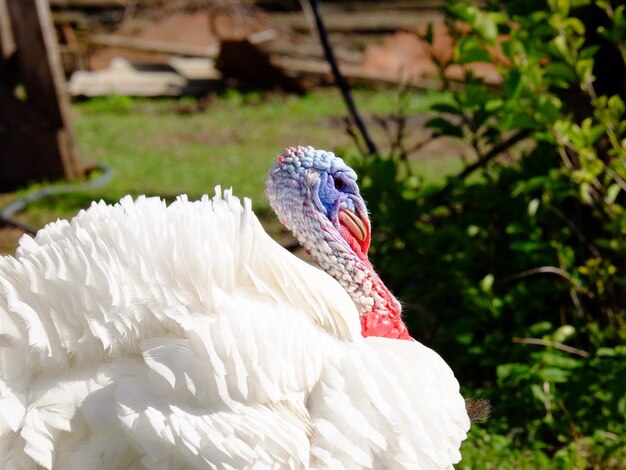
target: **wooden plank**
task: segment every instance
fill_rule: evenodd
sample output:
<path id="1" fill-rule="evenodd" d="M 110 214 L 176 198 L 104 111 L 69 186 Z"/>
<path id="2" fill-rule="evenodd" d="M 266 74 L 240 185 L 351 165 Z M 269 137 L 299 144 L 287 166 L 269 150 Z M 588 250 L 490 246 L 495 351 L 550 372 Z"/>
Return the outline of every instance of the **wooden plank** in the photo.
<path id="1" fill-rule="evenodd" d="M 50 4 L 54 7 L 73 8 L 112 8 L 116 7 L 120 8 L 124 8 L 127 4 L 127 0 L 50 0 Z"/>
<path id="2" fill-rule="evenodd" d="M 74 145 L 70 122 L 68 98 L 64 91 L 64 78 L 47 0 L 11 0 L 6 4 L 11 23 L 16 49 L 15 71 L 19 81 L 25 86 L 27 108 L 37 115 L 43 116 L 46 124 L 38 129 L 31 129 L 30 133 L 3 131 L 0 136 L 0 185 L 6 186 L 21 181 L 43 178 L 52 179 L 63 177 L 72 178 L 81 174 Z M 30 119 L 25 118 L 30 127 L 36 127 Z M 8 110 L 0 108 L 1 113 L 6 114 Z M 5 103 L 10 103 L 9 99 L 5 95 Z M 6 90 L 10 95 L 13 89 Z"/>
<path id="3" fill-rule="evenodd" d="M 219 45 L 195 46 L 162 41 L 148 40 L 118 35 L 105 35 L 100 34 L 88 36 L 87 41 L 93 45 L 110 47 L 170 55 L 175 55 L 187 57 L 216 58 L 219 54 L 220 49 Z M 253 36 L 247 40 L 269 54 L 289 55 L 320 58 L 324 57 L 322 49 L 317 42 L 297 43 L 290 43 L 283 41 L 266 40 L 256 41 Z M 362 60 L 363 54 L 339 47 L 337 55 L 342 61 L 358 63 Z"/>
<path id="4" fill-rule="evenodd" d="M 379 71 L 369 70 L 362 67 L 349 64 L 344 64 L 340 66 L 342 74 L 350 81 L 370 84 L 383 85 L 391 85 L 396 86 L 401 85 L 409 88 L 424 89 L 441 89 L 443 85 L 440 79 L 424 77 L 402 77 L 395 73 L 384 71 Z M 331 69 L 329 65 L 326 61 L 311 59 L 302 59 L 286 57 L 272 57 L 272 63 L 280 67 L 288 74 L 295 76 L 307 75 L 316 76 L 332 81 Z M 451 88 L 456 89 L 462 88 L 461 83 L 457 84 L 452 81 Z"/>
<path id="5" fill-rule="evenodd" d="M 0 55 L 1 53 L 0 62 L 3 58 L 8 59 L 15 51 L 15 45 L 11 31 L 11 26 L 7 9 L 6 0 L 0 0 Z"/>
<path id="6" fill-rule="evenodd" d="M 325 4 L 326 8 L 321 8 L 324 15 L 324 21 L 329 32 L 354 32 L 383 33 L 394 32 L 399 30 L 414 29 L 420 26 L 426 25 L 430 22 L 441 23 L 443 18 L 440 12 L 433 10 L 422 11 L 418 10 L 394 11 L 387 10 L 353 11 L 339 10 Z M 276 13 L 271 15 L 272 19 L 288 26 L 297 31 L 309 32 L 310 28 L 303 14 L 287 13 Z"/>
<path id="7" fill-rule="evenodd" d="M 18 131 L 26 133 L 30 131 L 37 130 L 46 131 L 50 132 L 55 130 L 49 121 L 26 103 L 20 100 L 2 87 L 0 87 L 0 108 L 2 111 L 0 114 L 0 125 L 10 132 Z"/>
<path id="8" fill-rule="evenodd" d="M 54 0 L 50 0 L 50 6 L 57 8 L 78 8 L 76 9 L 85 8 L 125 8 L 132 1 L 133 1 L 139 6 L 154 6 L 152 7 L 162 6 L 166 0 Z"/>
<path id="9" fill-rule="evenodd" d="M 357 12 L 374 10 L 378 11 L 385 10 L 392 10 L 396 11 L 401 10 L 429 10 L 440 9 L 446 5 L 446 0 L 404 0 L 400 1 L 394 0 L 388 0 L 384 2 L 372 2 L 368 1 L 362 2 L 358 1 L 342 2 L 343 6 Z"/>
<path id="10" fill-rule="evenodd" d="M 63 81 L 56 44 L 56 40 L 45 0 L 22 0 L 8 2 L 8 9 L 13 27 L 13 33 L 18 52 L 17 64 L 18 74 L 26 89 L 29 102 L 32 106 L 50 119 L 52 123 L 60 128 L 64 126 L 63 110 L 59 104 L 61 92 L 56 84 Z"/>
<path id="11" fill-rule="evenodd" d="M 15 85 L 14 68 L 12 65 L 12 59 L 16 49 L 11 30 L 11 26 L 8 15 L 6 0 L 0 0 L 0 86 L 4 85 L 8 89 L 13 89 Z"/>
<path id="12" fill-rule="evenodd" d="M 115 58 L 108 69 L 96 71 L 78 71 L 73 74 L 68 85 L 69 92 L 75 96 L 100 96 L 112 94 L 130 96 L 160 96 L 203 95 L 218 88 L 217 80 L 220 76 L 213 66 L 213 60 L 205 58 L 177 58 L 168 64 L 135 64 L 120 58 Z"/>
<path id="13" fill-rule="evenodd" d="M 272 41 L 261 45 L 260 48 L 265 52 L 271 55 L 281 55 L 292 57 L 302 57 L 316 59 L 324 59 L 324 53 L 318 42 L 309 41 L 305 42 Z M 363 59 L 363 53 L 340 46 L 335 46 L 335 53 L 339 61 L 346 63 L 360 63 Z"/>
<path id="14" fill-rule="evenodd" d="M 154 53 L 159 53 L 169 55 L 176 55 L 193 57 L 216 58 L 219 53 L 219 45 L 196 46 L 180 44 L 170 42 L 142 39 L 116 35 L 93 35 L 88 38 L 88 42 L 95 45 L 136 50 Z"/>
<path id="15" fill-rule="evenodd" d="M 31 130 L 27 132 L 0 132 L 0 189 L 5 190 L 11 190 L 25 186 L 30 183 L 41 181 L 49 181 L 63 176 L 57 160 L 48 157 L 54 154 L 54 150 L 59 144 L 59 133 L 55 131 Z M 34 160 L 32 155 L 39 155 L 45 157 Z"/>

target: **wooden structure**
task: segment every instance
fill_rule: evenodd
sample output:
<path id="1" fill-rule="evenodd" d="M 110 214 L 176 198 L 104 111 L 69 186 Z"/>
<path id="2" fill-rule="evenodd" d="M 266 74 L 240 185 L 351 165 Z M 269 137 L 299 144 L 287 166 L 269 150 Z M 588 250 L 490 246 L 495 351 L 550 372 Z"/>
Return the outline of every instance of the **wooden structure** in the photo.
<path id="1" fill-rule="evenodd" d="M 0 0 L 0 191 L 14 189 L 33 181 L 77 177 L 81 173 L 70 127 L 69 105 L 64 88 L 64 78 L 60 63 L 56 38 L 47 0 Z"/>

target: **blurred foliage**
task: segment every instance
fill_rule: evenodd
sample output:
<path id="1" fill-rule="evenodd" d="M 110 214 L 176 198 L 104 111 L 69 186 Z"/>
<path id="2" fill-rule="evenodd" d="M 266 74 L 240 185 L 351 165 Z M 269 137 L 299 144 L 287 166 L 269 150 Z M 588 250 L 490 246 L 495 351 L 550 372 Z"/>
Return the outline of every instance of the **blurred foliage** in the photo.
<path id="1" fill-rule="evenodd" d="M 443 82 L 447 85 L 444 73 L 448 66 L 490 61 L 498 49 L 502 88 L 495 90 L 466 68 L 467 85 L 452 98 L 430 106 L 434 117 L 427 123 L 435 135 L 468 140 L 476 154 L 476 161 L 457 177 L 429 187 L 411 173 L 403 155 L 364 158 L 356 164 L 374 223 L 372 260 L 395 293 L 405 302 L 405 318 L 413 335 L 438 350 L 452 366 L 467 394 L 489 398 L 494 408 L 491 418 L 472 431 L 461 468 L 493 468 L 493 456 L 501 455 L 501 468 L 625 468 L 626 456 L 626 242 L 626 128 L 624 99 L 626 95 L 626 9 L 607 0 L 530 0 L 510 2 L 489 2 L 482 10 L 470 3 L 456 2 L 447 5 L 447 25 L 456 41 L 450 62 L 438 62 Z M 430 27 L 421 37 L 428 42 L 434 38 Z"/>

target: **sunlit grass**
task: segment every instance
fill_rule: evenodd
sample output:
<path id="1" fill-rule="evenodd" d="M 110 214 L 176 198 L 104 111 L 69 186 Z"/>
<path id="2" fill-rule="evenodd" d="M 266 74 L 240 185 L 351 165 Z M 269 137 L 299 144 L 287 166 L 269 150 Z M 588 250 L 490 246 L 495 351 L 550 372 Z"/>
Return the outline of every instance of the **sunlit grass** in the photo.
<path id="1" fill-rule="evenodd" d="M 265 176 L 276 155 L 287 146 L 306 145 L 356 155 L 355 145 L 342 124 L 342 118 L 346 115 L 345 106 L 336 89 L 321 89 L 304 96 L 230 92 L 213 99 L 202 109 L 194 99 L 134 99 L 123 97 L 112 97 L 93 99 L 73 105 L 73 124 L 81 162 L 107 165 L 116 173 L 108 185 L 97 189 L 56 196 L 29 205 L 27 211 L 19 216 L 20 221 L 38 226 L 60 217 L 70 217 L 92 200 L 103 199 L 112 203 L 125 195 L 158 195 L 170 199 L 183 192 L 195 199 L 206 193 L 213 194 L 215 186 L 232 187 L 237 195 L 252 198 L 256 211 L 264 215 L 269 210 L 263 191 Z M 382 151 L 386 151 L 387 139 L 381 129 L 372 122 L 371 117 L 388 115 L 398 110 L 399 94 L 393 91 L 355 90 L 355 98 Z M 458 155 L 444 148 L 439 155 L 428 155 L 413 162 L 415 172 L 428 181 L 456 172 L 462 165 Z M 426 111 L 430 102 L 441 99 L 441 94 L 412 92 L 403 96 L 403 109 L 407 114 L 418 115 Z M 38 187 L 32 187 L 13 195 L 3 195 L 3 205 L 15 197 Z"/>
<path id="2" fill-rule="evenodd" d="M 256 204 L 265 205 L 263 191 L 264 175 L 278 152 L 290 145 L 306 145 L 335 150 L 353 147 L 352 142 L 340 121 L 345 112 L 343 103 L 335 90 L 326 89 L 302 97 L 277 95 L 265 100 L 256 94 L 246 95 L 231 93 L 211 103 L 204 112 L 181 114 L 180 109 L 193 108 L 193 103 L 168 100 L 130 100 L 122 98 L 100 99 L 75 106 L 75 123 L 79 146 L 83 159 L 105 164 L 115 168 L 116 178 L 106 190 L 108 194 L 152 194 L 171 195 L 186 193 L 193 197 L 212 191 L 214 186 L 233 187 L 237 194 L 252 197 Z M 363 113 L 382 115 L 392 112 L 395 106 L 394 92 L 356 91 L 356 98 Z M 423 112 L 431 97 L 417 93 L 409 104 L 411 113 Z M 450 166 L 448 157 L 441 165 L 446 169 Z M 432 165 L 424 165 L 433 177 Z"/>

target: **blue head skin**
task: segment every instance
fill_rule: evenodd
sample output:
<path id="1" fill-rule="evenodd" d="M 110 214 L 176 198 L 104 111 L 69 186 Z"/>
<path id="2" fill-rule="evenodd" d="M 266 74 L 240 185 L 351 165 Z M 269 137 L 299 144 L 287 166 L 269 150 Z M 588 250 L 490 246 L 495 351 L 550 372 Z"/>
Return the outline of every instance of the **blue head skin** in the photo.
<path id="1" fill-rule="evenodd" d="M 359 192 L 356 173 L 340 158 L 329 152 L 308 147 L 286 148 L 269 172 L 266 184 L 266 194 L 272 207 L 283 224 L 290 229 L 319 265 L 345 287 L 360 310 L 363 334 L 399 338 L 410 338 L 400 316 L 400 305 L 375 273 L 367 257 L 370 240 L 370 224 L 365 204 Z"/>
<path id="2" fill-rule="evenodd" d="M 321 230 L 328 230 L 329 222 L 341 236 L 335 241 L 345 244 L 361 259 L 366 259 L 370 241 L 370 225 L 365 204 L 359 192 L 356 173 L 340 158 L 329 152 L 308 147 L 287 148 L 285 153 L 278 156 L 277 161 L 269 173 L 266 185 L 266 193 L 272 207 L 283 224 L 291 229 L 306 249 L 313 252 L 316 246 L 308 246 L 313 242 L 317 242 L 319 237 L 310 238 Z"/>

